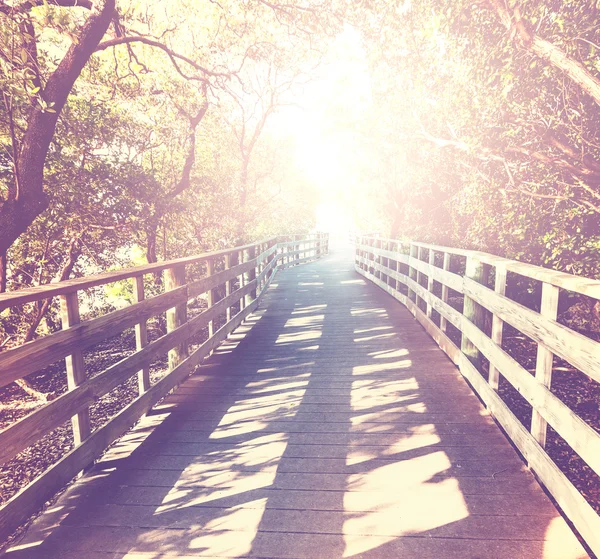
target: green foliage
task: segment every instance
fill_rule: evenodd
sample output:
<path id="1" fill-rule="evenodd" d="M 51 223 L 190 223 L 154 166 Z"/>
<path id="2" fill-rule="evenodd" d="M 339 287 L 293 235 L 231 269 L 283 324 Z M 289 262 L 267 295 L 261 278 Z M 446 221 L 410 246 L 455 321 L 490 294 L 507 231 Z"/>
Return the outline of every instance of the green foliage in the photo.
<path id="1" fill-rule="evenodd" d="M 361 227 L 403 237 L 484 250 L 578 274 L 600 277 L 600 174 L 600 146 L 597 123 L 600 117 L 600 106 L 559 70 L 527 49 L 502 24 L 491 3 L 478 5 L 462 0 L 429 0 L 400 4 L 395 12 L 380 3 L 373 3 L 368 16 L 356 9 L 353 22 L 361 29 L 372 81 L 373 103 L 357 116 L 369 165 L 357 164 L 356 168 L 365 178 L 366 190 L 382 192 L 378 218 L 368 218 Z M 599 9 L 593 1 L 542 2 L 526 0 L 506 4 L 518 8 L 528 28 L 597 74 L 597 46 L 600 42 Z M 379 226 L 385 215 L 385 228 Z"/>
<path id="2" fill-rule="evenodd" d="M 50 198 L 49 207 L 12 246 L 8 254 L 7 288 L 11 290 L 44 284 L 63 276 L 74 277 L 146 262 L 146 257 L 168 259 L 219 248 L 258 237 L 309 229 L 312 225 L 316 196 L 306 196 L 312 187 L 295 168 L 290 137 L 268 129 L 268 121 L 291 96 L 294 83 L 316 64 L 338 22 L 324 3 L 318 2 L 319 12 L 253 0 L 242 3 L 232 0 L 202 4 L 185 0 L 166 3 L 118 3 L 118 34 L 113 24 L 104 41 L 125 35 L 158 41 L 180 58 L 142 41 L 101 50 L 94 54 L 76 81 L 60 117 L 47 160 L 44 175 L 44 190 Z M 50 113 L 56 108 L 45 100 L 44 87 L 90 13 L 80 8 L 62 8 L 45 3 L 29 11 L 0 14 L 0 85 L 4 110 L 0 111 L 0 204 L 16 190 L 14 160 L 35 105 Z M 39 321 L 39 306 L 29 305 L 1 317 L 0 342 L 19 343 L 32 323 L 38 331 L 57 328 L 56 307 L 50 307 L 44 320 Z M 119 282 L 86 294 L 82 309 L 87 314 L 109 311 L 132 301 L 133 294 L 130 282 Z M 160 292 L 160 281 L 148 277 L 148 294 Z M 194 134 L 195 145 L 188 179 L 184 172 Z M 251 145 L 249 135 L 242 150 L 239 137 L 250 130 L 258 131 Z M 195 129 L 190 123 L 208 106 Z"/>

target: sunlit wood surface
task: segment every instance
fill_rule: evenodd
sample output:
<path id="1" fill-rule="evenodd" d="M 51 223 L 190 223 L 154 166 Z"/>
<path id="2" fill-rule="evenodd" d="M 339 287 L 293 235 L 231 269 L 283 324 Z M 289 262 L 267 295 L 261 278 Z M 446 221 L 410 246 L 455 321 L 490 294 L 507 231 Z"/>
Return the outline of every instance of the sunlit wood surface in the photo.
<path id="1" fill-rule="evenodd" d="M 7 557 L 66 558 L 257 557 L 261 558 L 414 557 L 550 558 L 565 559 L 587 556 L 574 535 L 455 368 L 404 307 L 354 272 L 351 253 L 335 252 L 324 260 L 280 272 L 258 313 L 192 377 L 107 453 L 95 469 L 70 488 L 33 526 Z"/>

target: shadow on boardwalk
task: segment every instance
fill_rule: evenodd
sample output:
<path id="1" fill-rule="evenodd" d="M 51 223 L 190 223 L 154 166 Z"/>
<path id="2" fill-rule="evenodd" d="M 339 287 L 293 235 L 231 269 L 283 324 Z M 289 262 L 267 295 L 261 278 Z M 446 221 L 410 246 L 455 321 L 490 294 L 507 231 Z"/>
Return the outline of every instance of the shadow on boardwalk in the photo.
<path id="1" fill-rule="evenodd" d="M 62 558 L 259 557 L 285 558 L 392 557 L 555 557 L 560 559 L 585 556 L 571 532 L 455 369 L 402 306 L 354 273 L 350 253 L 340 253 L 324 260 L 280 273 L 260 312 L 203 367 L 107 454 L 92 472 L 71 488 L 36 524 L 8 557 Z"/>

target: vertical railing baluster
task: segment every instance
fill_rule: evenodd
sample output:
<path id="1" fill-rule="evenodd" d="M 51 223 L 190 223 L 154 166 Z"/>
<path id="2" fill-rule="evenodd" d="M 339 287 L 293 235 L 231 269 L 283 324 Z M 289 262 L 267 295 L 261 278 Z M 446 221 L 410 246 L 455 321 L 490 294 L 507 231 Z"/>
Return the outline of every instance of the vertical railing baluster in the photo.
<path id="1" fill-rule="evenodd" d="M 139 351 L 148 344 L 147 336 L 147 321 L 144 319 L 135 325 L 136 350 Z M 144 285 L 144 275 L 133 277 L 134 301 L 136 303 L 142 302 L 145 298 Z M 138 391 L 140 395 L 147 391 L 150 387 L 149 368 L 146 364 L 138 373 Z"/>
<path id="2" fill-rule="evenodd" d="M 375 268 L 375 274 L 374 274 L 376 278 L 381 279 L 381 257 L 379 251 L 381 247 L 381 239 L 377 238 L 375 241 L 374 246 L 374 250 L 375 256 L 374 260 L 377 265 Z"/>
<path id="3" fill-rule="evenodd" d="M 420 262 L 423 262 L 424 255 L 424 251 L 425 249 L 419 245 L 417 253 L 417 259 Z M 419 270 L 417 270 L 417 282 L 422 288 L 423 278 L 425 274 Z M 416 295 L 417 305 L 419 305 L 419 300 L 425 302 L 423 298 Z M 421 267 L 421 264 L 419 263 L 419 267 Z"/>
<path id="4" fill-rule="evenodd" d="M 429 270 L 427 284 L 427 289 L 430 294 L 433 295 L 434 282 L 433 273 L 433 269 L 435 261 L 435 252 L 433 248 L 429 248 L 429 259 L 428 257 Z M 428 301 L 425 303 L 427 304 L 426 313 L 428 318 L 432 319 L 432 311 L 433 311 L 431 303 Z"/>
<path id="5" fill-rule="evenodd" d="M 234 261 L 234 257 L 233 253 L 228 253 L 225 257 L 225 269 L 228 270 L 232 268 L 235 264 Z M 229 296 L 233 292 L 234 286 L 234 280 L 229 280 L 225 282 L 225 297 Z M 226 319 L 228 323 L 231 319 L 232 314 L 230 306 L 228 306 L 226 310 Z"/>
<path id="6" fill-rule="evenodd" d="M 244 273 L 244 282 L 246 286 L 253 281 L 256 277 L 256 268 L 252 267 L 248 271 Z M 245 297 L 245 307 L 248 307 L 256 297 L 256 289 L 252 289 Z M 245 261 L 250 261 L 254 259 L 255 255 L 255 247 L 251 246 L 245 250 Z"/>
<path id="7" fill-rule="evenodd" d="M 549 389 L 551 385 L 554 354 L 550 350 L 543 345 L 538 343 L 536 362 L 536 368 L 535 377 L 537 382 Z M 557 317 L 559 297 L 559 288 L 549 283 L 542 283 L 542 294 L 540 311 L 540 315 L 547 319 L 555 321 Z M 531 429 L 532 434 L 541 447 L 545 447 L 547 434 L 547 423 L 534 408 L 532 416 Z"/>
<path id="8" fill-rule="evenodd" d="M 409 245 L 409 276 L 414 282 L 418 283 L 418 278 L 417 269 L 411 265 L 413 259 L 418 259 L 419 248 L 411 242 Z M 413 301 L 416 304 L 418 304 L 417 294 L 414 290 L 409 288 L 408 295 L 409 293 L 409 299 Z"/>
<path id="9" fill-rule="evenodd" d="M 164 270 L 164 276 L 165 290 L 167 291 L 176 289 L 182 286 L 186 285 L 186 274 L 184 265 L 180 265 Z M 172 308 L 167 310 L 167 332 L 173 331 L 187 322 L 187 297 L 186 300 Z M 187 341 L 170 350 L 168 355 L 169 371 L 174 369 L 188 356 L 188 346 Z"/>
<path id="10" fill-rule="evenodd" d="M 215 291 L 217 289 L 213 288 L 208 290 L 207 297 L 207 308 L 209 309 L 215 304 L 216 300 Z M 209 258 L 206 262 L 207 270 L 207 277 L 211 277 L 215 272 L 215 262 L 213 258 Z M 209 338 L 213 336 L 214 332 L 214 321 L 210 320 L 208 326 L 208 332 Z"/>
<path id="11" fill-rule="evenodd" d="M 66 366 L 68 390 L 72 390 L 81 384 L 86 380 L 85 363 L 83 357 L 83 352 L 79 349 L 74 349 L 71 354 L 66 357 Z M 80 316 L 79 307 L 78 294 L 77 291 L 60 296 L 62 329 L 68 329 L 80 323 Z M 89 436 L 91 431 L 89 415 L 89 407 L 72 416 L 72 424 L 74 441 L 75 447 Z"/>
<path id="12" fill-rule="evenodd" d="M 370 242 L 370 252 L 371 270 L 371 274 L 376 277 L 376 271 L 375 266 L 377 259 L 377 257 L 375 253 L 376 243 L 376 239 L 372 238 Z"/>
<path id="13" fill-rule="evenodd" d="M 383 259 L 386 270 L 385 275 L 385 282 L 389 287 L 391 278 L 388 272 L 390 265 L 390 260 L 386 255 Z M 389 243 L 386 239 L 382 244 L 382 248 L 387 251 L 389 250 Z"/>
<path id="14" fill-rule="evenodd" d="M 475 255 L 469 255 L 466 260 L 465 277 L 483 285 L 487 285 L 487 274 L 489 267 L 484 264 Z M 485 308 L 469 297 L 465 295 L 463 305 L 463 315 L 483 332 L 485 321 Z M 463 332 L 461 339 L 461 350 L 476 366 L 481 371 L 481 354 L 474 344 L 470 340 Z"/>
<path id="15" fill-rule="evenodd" d="M 399 273 L 401 272 L 400 261 L 399 257 L 400 253 L 400 244 L 397 240 L 394 244 L 395 248 L 394 252 L 396 253 L 395 268 L 396 272 Z M 399 293 L 400 291 L 400 287 L 402 283 L 399 279 L 395 279 L 395 288 Z"/>
<path id="16" fill-rule="evenodd" d="M 245 262 L 245 251 L 241 250 L 237 252 L 238 256 L 238 261 L 240 264 Z M 239 284 L 240 288 L 244 287 L 245 285 L 246 274 L 244 273 L 239 276 Z M 239 301 L 240 311 L 245 308 L 245 299 L 243 296 Z"/>
<path id="17" fill-rule="evenodd" d="M 495 268 L 495 292 L 503 296 L 505 296 L 507 276 L 507 269 L 503 266 L 497 265 Z M 499 346 L 502 344 L 503 332 L 503 320 L 494 312 L 492 320 L 491 340 Z M 490 362 L 488 381 L 493 390 L 497 391 L 499 387 L 499 372 L 495 366 Z"/>
<path id="18" fill-rule="evenodd" d="M 451 259 L 451 254 L 447 252 L 443 252 L 443 269 L 446 271 L 450 271 Z M 446 283 L 442 282 L 442 288 L 441 299 L 444 303 L 448 303 L 449 289 Z M 447 321 L 445 317 L 441 316 L 440 321 L 440 328 L 444 333 L 447 329 Z"/>

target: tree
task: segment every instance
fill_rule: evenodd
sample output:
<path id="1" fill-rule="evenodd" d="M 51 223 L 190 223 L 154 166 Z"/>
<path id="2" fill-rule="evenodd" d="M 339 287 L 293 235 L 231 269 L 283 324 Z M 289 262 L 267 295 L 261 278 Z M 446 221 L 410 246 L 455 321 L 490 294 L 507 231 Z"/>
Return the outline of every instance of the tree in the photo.
<path id="1" fill-rule="evenodd" d="M 392 146 L 393 160 L 406 161 L 396 203 L 390 221 L 400 223 L 398 234 L 495 251 L 568 270 L 597 275 L 598 237 L 597 225 L 600 196 L 600 171 L 597 132 L 598 109 L 596 83 L 597 9 L 593 2 L 540 3 L 536 2 L 507 3 L 494 1 L 474 3 L 433 0 L 396 8 L 376 4 L 369 17 L 357 12 L 354 20 L 363 35 L 370 62 L 373 90 L 373 109 L 364 120 L 377 119 L 380 144 Z M 573 251 L 572 238 L 577 238 L 580 249 Z M 389 172 L 391 164 L 381 162 Z"/>

